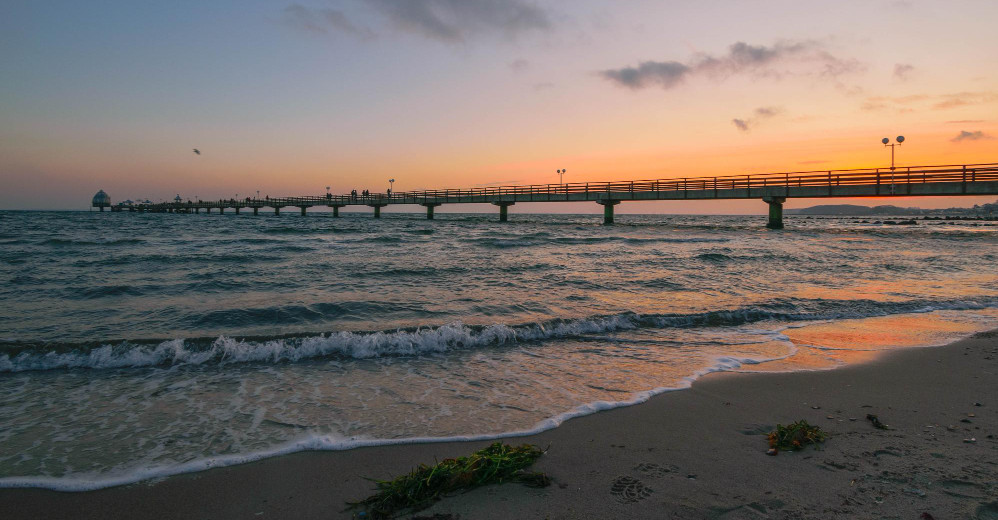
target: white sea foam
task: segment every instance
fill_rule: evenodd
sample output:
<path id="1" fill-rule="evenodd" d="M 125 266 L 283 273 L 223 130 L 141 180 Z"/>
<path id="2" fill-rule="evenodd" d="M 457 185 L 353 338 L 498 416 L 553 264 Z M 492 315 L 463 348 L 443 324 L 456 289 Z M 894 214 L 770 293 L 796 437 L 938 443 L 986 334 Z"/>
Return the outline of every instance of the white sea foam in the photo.
<path id="1" fill-rule="evenodd" d="M 307 435 L 299 439 L 267 449 L 249 453 L 207 457 L 176 464 L 153 465 L 104 474 L 92 473 L 80 473 L 65 477 L 24 476 L 0 477 L 0 488 L 41 488 L 67 492 L 89 491 L 211 469 L 239 465 L 272 457 L 305 451 L 341 451 L 362 447 L 433 443 L 481 441 L 528 436 L 556 428 L 571 419 L 593 414 L 602 411 L 644 403 L 654 396 L 671 391 L 687 389 L 699 378 L 710 373 L 734 370 L 745 364 L 755 364 L 764 362 L 770 359 L 718 356 L 711 364 L 680 380 L 676 385 L 632 393 L 627 399 L 615 401 L 600 400 L 577 406 L 570 410 L 542 420 L 529 429 L 487 434 L 462 435 L 442 437 L 415 437 L 396 439 L 358 438 L 346 438 L 330 435 Z"/>

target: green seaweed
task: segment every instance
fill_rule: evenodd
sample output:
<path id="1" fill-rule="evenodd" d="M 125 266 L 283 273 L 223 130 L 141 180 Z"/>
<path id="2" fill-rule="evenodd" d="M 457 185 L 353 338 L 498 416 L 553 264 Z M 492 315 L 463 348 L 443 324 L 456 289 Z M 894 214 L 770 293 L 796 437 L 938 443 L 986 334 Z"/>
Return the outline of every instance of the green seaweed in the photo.
<path id="1" fill-rule="evenodd" d="M 812 444 L 816 446 L 820 443 L 825 441 L 827 434 L 819 427 L 809 425 L 806 420 L 800 420 L 796 422 L 785 426 L 780 424 L 777 425 L 776 429 L 769 433 L 768 437 L 770 448 L 788 450 L 792 451 L 802 449 L 808 444 Z"/>
<path id="2" fill-rule="evenodd" d="M 519 482 L 532 487 L 545 487 L 551 483 L 546 474 L 524 471 L 545 452 L 533 445 L 511 446 L 497 442 L 466 457 L 446 459 L 432 466 L 421 464 L 409 473 L 391 480 L 374 480 L 378 492 L 362 501 L 349 503 L 351 509 L 364 509 L 371 519 L 391 518 L 403 512 L 415 512 L 430 506 L 446 494 L 494 483 Z"/>

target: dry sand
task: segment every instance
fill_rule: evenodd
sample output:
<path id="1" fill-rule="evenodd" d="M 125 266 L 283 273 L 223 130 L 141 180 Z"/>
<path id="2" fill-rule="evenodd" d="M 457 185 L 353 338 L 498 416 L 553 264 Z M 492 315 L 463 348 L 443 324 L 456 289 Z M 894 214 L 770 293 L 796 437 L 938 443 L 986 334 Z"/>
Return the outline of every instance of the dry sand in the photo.
<path id="1" fill-rule="evenodd" d="M 486 487 L 448 498 L 417 515 L 440 518 L 483 519 L 657 518 L 782 519 L 799 518 L 998 519 L 998 330 L 942 347 L 904 350 L 887 354 L 872 362 L 829 371 L 776 374 L 714 374 L 701 379 L 690 389 L 660 395 L 643 404 L 575 419 L 552 431 L 507 442 L 536 444 L 550 449 L 534 467 L 551 475 L 555 484 L 542 490 L 511 484 Z M 303 453 L 147 483 L 83 493 L 63 493 L 33 489 L 0 489 L 0 517 L 5 519 L 88 518 L 351 518 L 343 503 L 370 495 L 373 485 L 362 477 L 384 478 L 406 472 L 417 464 L 470 453 L 488 443 L 471 442 L 378 447 L 339 452 Z M 765 433 L 777 423 L 788 423 L 802 418 L 827 430 L 831 436 L 822 449 L 767 456 Z M 891 429 L 877 430 L 865 417 L 876 413 Z"/>

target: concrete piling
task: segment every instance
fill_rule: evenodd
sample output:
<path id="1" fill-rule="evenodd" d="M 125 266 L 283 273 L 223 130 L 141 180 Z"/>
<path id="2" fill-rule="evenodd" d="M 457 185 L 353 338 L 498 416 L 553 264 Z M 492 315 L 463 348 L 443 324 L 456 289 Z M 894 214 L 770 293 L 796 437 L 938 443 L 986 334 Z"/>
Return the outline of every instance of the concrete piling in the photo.
<path id="1" fill-rule="evenodd" d="M 423 206 L 426 207 L 427 213 L 427 220 L 434 220 L 434 211 L 435 207 L 442 205 L 438 203 L 424 203 Z"/>
<path id="2" fill-rule="evenodd" d="M 614 206 L 620 203 L 620 201 L 610 200 L 605 200 L 597 202 L 604 207 L 604 225 L 612 225 L 614 222 Z"/>
<path id="3" fill-rule="evenodd" d="M 514 205 L 514 202 L 506 201 L 501 201 L 499 202 L 493 202 L 494 205 L 498 206 L 500 211 L 499 218 L 500 222 L 508 222 L 508 207 Z"/>
<path id="4" fill-rule="evenodd" d="M 769 218 L 766 227 L 770 229 L 783 229 L 783 203 L 787 200 L 783 197 L 766 197 L 763 199 L 769 206 Z"/>

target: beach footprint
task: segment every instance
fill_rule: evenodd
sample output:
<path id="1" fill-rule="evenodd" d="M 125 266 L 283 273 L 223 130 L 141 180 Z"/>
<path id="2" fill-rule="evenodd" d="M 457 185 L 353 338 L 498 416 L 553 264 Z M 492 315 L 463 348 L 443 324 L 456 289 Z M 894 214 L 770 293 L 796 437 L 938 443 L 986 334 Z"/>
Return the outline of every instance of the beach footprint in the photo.
<path id="1" fill-rule="evenodd" d="M 642 481 L 628 476 L 619 476 L 614 481 L 609 492 L 619 503 L 635 503 L 648 497 L 652 494 L 653 490 L 645 485 Z"/>
<path id="2" fill-rule="evenodd" d="M 667 474 L 677 472 L 679 468 L 673 465 L 662 465 L 655 463 L 642 463 L 633 468 L 637 471 L 647 476 L 654 478 L 660 478 L 666 476 Z"/>

